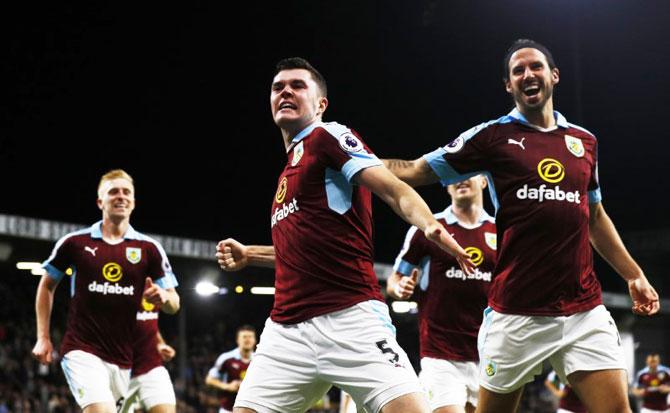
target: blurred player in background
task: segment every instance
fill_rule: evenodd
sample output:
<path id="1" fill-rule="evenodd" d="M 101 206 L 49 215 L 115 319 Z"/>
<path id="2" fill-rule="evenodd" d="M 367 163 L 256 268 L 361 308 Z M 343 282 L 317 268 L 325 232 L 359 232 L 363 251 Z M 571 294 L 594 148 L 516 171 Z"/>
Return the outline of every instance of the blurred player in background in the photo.
<path id="1" fill-rule="evenodd" d="M 279 62 L 271 87 L 270 99 L 272 115 L 282 134 L 288 157 L 287 164 L 279 179 L 271 213 L 272 246 L 245 246 L 232 239 L 223 240 L 217 245 L 219 265 L 226 271 L 235 271 L 250 265 L 270 266 L 276 269 L 274 307 L 263 331 L 255 357 L 240 388 L 235 405 L 235 412 L 303 412 L 335 385 L 350 394 L 359 406 L 373 413 L 428 412 L 429 408 L 416 375 L 405 353 L 397 343 L 393 326 L 373 268 L 371 192 L 375 193 L 393 208 L 396 213 L 425 233 L 426 237 L 454 254 L 467 271 L 473 270 L 469 256 L 436 220 L 418 194 L 391 174 L 354 131 L 335 122 L 323 123 L 322 116 L 328 106 L 326 83 L 322 75 L 302 58 L 290 58 Z"/>
<path id="2" fill-rule="evenodd" d="M 557 413 L 587 413 L 586 408 L 569 384 L 564 384 L 558 377 L 555 371 L 552 370 L 545 380 L 545 387 L 555 396 L 558 401 L 558 408 Z"/>
<path id="3" fill-rule="evenodd" d="M 430 405 L 434 413 L 452 413 L 473 412 L 477 404 L 478 390 L 478 369 L 477 336 L 487 302 L 487 296 L 491 283 L 496 260 L 496 233 L 495 220 L 483 209 L 483 191 L 487 184 L 486 177 L 477 175 L 446 187 L 453 202 L 444 212 L 434 215 L 471 256 L 476 268 L 472 275 L 465 274 L 453 257 L 426 240 L 425 236 L 415 227 L 410 228 L 401 251 L 396 260 L 393 275 L 387 280 L 387 293 L 394 298 L 404 300 L 409 298 L 416 292 L 418 296 L 421 368 L 419 377 L 428 394 Z"/>
<path id="4" fill-rule="evenodd" d="M 236 396 L 240 386 L 245 376 L 253 357 L 253 353 L 256 345 L 256 332 L 253 326 L 247 325 L 243 325 L 237 329 L 236 336 L 237 348 L 219 355 L 214 365 L 209 371 L 205 381 L 206 385 L 221 390 L 220 405 L 219 413 L 227 413 L 232 412 Z"/>
<path id="5" fill-rule="evenodd" d="M 670 413 L 670 407 L 668 404 L 668 396 L 670 393 L 670 368 L 660 364 L 660 355 L 657 353 L 650 353 L 646 359 L 646 367 L 638 372 L 636 381 L 631 392 L 636 396 L 642 399 L 642 406 L 641 413 Z"/>
<path id="6" fill-rule="evenodd" d="M 134 230 L 128 222 L 135 205 L 135 192 L 132 178 L 124 170 L 113 170 L 102 176 L 99 183 L 97 204 L 102 213 L 102 220 L 88 228 L 66 235 L 57 242 L 51 255 L 43 264 L 47 274 L 42 277 L 36 295 L 37 340 L 32 352 L 34 357 L 42 363 L 51 363 L 53 349 L 49 329 L 55 289 L 67 270 L 71 268 L 70 297 L 66 331 L 61 344 L 61 365 L 72 394 L 84 413 L 115 413 L 128 387 L 135 335 L 137 310 L 143 298 L 148 303 L 160 307 L 162 311 L 172 314 L 179 310 L 179 297 L 171 285 L 174 275 L 164 250 L 158 242 Z"/>
<path id="7" fill-rule="evenodd" d="M 158 328 L 159 306 L 148 303 L 146 300 L 142 300 L 140 308 L 137 313 L 137 322 L 130 385 L 123 404 L 120 410 L 121 413 L 128 413 L 139 409 L 145 412 L 154 413 L 174 413 L 176 409 L 176 398 L 172 382 L 168 372 L 163 363 L 169 361 L 175 356 L 176 352 L 172 347 L 166 344 Z M 173 288 L 177 286 L 177 282 L 174 278 L 172 282 Z"/>
<path id="8" fill-rule="evenodd" d="M 601 288 L 594 271 L 591 245 L 627 283 L 635 314 L 652 315 L 659 311 L 658 295 L 625 247 L 602 205 L 597 170 L 597 141 L 590 132 L 567 121 L 553 106 L 553 91 L 559 80 L 559 71 L 548 48 L 532 40 L 522 39 L 513 43 L 504 58 L 503 77 L 506 90 L 513 97 L 515 109 L 496 120 L 483 123 L 463 133 L 448 144 L 414 161 L 386 160 L 385 164 L 402 179 L 416 186 L 441 181 L 445 186 L 482 172 L 494 181 L 490 191 L 497 210 L 498 261 L 478 342 L 480 360 L 480 389 L 477 412 L 503 413 L 516 411 L 524 385 L 541 373 L 542 362 L 548 358 L 562 381 L 569 382 L 592 413 L 629 412 L 626 365 L 620 338 L 613 319 L 602 303 Z"/>

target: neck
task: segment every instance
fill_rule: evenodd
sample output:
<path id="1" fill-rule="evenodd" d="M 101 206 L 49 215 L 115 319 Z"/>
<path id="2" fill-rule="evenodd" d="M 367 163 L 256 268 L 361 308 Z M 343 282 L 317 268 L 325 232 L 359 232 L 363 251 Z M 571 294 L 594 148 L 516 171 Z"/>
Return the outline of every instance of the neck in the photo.
<path id="1" fill-rule="evenodd" d="M 472 200 L 463 200 L 452 203 L 452 211 L 458 220 L 460 222 L 467 225 L 474 225 L 478 223 L 481 214 L 482 208 L 481 203 L 470 201 Z"/>
<path id="2" fill-rule="evenodd" d="M 280 127 L 282 136 L 287 152 L 294 138 L 301 132 L 311 125 L 317 122 L 320 122 L 321 120 L 320 116 L 315 118 L 310 122 L 306 124 L 293 127 L 293 124 L 286 127 Z"/>
<path id="3" fill-rule="evenodd" d="M 102 235 L 104 239 L 113 240 L 118 240 L 123 238 L 127 231 L 129 227 L 129 219 L 125 218 L 118 218 L 106 216 L 103 220 L 101 228 Z"/>
<path id="4" fill-rule="evenodd" d="M 253 350 L 250 350 L 240 349 L 240 353 L 242 358 L 244 359 L 248 359 L 251 357 L 252 351 Z"/>
<path id="5" fill-rule="evenodd" d="M 521 107 L 517 104 L 517 109 L 523 114 L 527 121 L 531 124 L 539 127 L 545 129 L 552 127 L 556 125 L 556 120 L 554 116 L 553 106 L 553 102 L 550 98 L 542 108 L 533 109 L 529 110 Z"/>

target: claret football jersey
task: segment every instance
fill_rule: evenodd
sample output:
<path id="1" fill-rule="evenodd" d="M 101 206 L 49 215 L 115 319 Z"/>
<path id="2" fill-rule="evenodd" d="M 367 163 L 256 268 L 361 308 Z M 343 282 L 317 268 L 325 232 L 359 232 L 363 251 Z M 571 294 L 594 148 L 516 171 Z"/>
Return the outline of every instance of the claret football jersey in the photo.
<path id="1" fill-rule="evenodd" d="M 489 293 L 489 305 L 497 312 L 530 315 L 561 316 L 588 310 L 601 303 L 601 288 L 593 269 L 593 260 L 589 237 L 589 204 L 601 202 L 601 197 L 597 174 L 597 144 L 595 136 L 583 128 L 569 123 L 558 111 L 554 113 L 557 126 L 550 130 L 542 130 L 528 123 L 521 113 L 515 109 L 507 115 L 495 120 L 481 124 L 463 133 L 450 143 L 424 156 L 443 184 L 457 182 L 475 174 L 484 173 L 493 184 L 489 189 L 496 212 L 498 256 L 494 280 Z"/>
<path id="2" fill-rule="evenodd" d="M 355 132 L 345 126 L 333 122 L 327 123 L 316 122 L 294 137 L 289 147 L 287 164 L 280 176 L 270 215 L 273 243 L 276 255 L 275 299 L 271 317 L 273 321 L 286 324 L 298 323 L 313 317 L 340 310 L 366 300 L 383 300 L 373 266 L 371 192 L 367 189 L 355 184 L 354 177 L 365 168 L 382 165 L 378 159 Z"/>

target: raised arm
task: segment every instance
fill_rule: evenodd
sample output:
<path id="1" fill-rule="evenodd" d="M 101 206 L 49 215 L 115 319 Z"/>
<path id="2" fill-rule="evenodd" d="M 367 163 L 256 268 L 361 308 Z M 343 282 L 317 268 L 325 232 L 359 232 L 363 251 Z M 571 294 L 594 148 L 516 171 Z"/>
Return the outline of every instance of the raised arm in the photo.
<path id="1" fill-rule="evenodd" d="M 440 247 L 455 257 L 465 272 L 469 274 L 473 272 L 474 268 L 468 255 L 446 230 L 434 217 L 423 199 L 409 186 L 394 176 L 386 167 L 375 166 L 361 170 L 355 177 L 358 183 L 368 188 L 385 202 L 403 219 L 423 231 L 427 239 L 434 242 Z"/>
<path id="2" fill-rule="evenodd" d="M 274 268 L 275 264 L 275 251 L 272 245 L 267 246 L 251 245 L 249 246 L 242 244 L 234 239 L 230 238 L 220 241 L 217 245 L 217 251 L 216 255 L 218 263 L 223 270 L 231 272 L 240 270 L 248 266 L 256 266 L 261 267 Z"/>
<path id="3" fill-rule="evenodd" d="M 613 223 L 600 203 L 590 205 L 589 234 L 591 243 L 596 250 L 628 284 L 629 291 L 633 304 L 632 309 L 634 313 L 642 315 L 652 315 L 659 311 L 660 307 L 658 294 L 648 281 L 642 270 L 631 256 L 624 245 Z"/>
<path id="4" fill-rule="evenodd" d="M 387 168 L 396 176 L 401 180 L 413 187 L 431 184 L 439 182 L 439 178 L 434 172 L 425 159 L 421 157 L 415 160 L 382 159 L 383 164 Z"/>

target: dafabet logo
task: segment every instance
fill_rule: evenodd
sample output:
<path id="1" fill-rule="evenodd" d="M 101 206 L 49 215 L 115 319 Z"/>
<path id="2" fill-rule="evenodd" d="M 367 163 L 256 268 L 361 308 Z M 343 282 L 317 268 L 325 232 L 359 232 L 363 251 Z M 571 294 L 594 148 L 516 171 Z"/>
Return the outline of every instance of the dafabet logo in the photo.
<path id="1" fill-rule="evenodd" d="M 545 201 L 563 201 L 577 204 L 581 203 L 579 190 L 571 191 L 564 191 L 557 185 L 552 188 L 542 183 L 538 188 L 530 187 L 526 184 L 517 190 L 516 194 L 518 199 L 525 200 L 525 199 L 536 200 L 541 203 Z M 537 172 L 540 178 L 544 181 L 551 184 L 557 184 L 564 180 L 567 171 L 560 161 L 552 158 L 544 158 L 537 164 Z"/>

